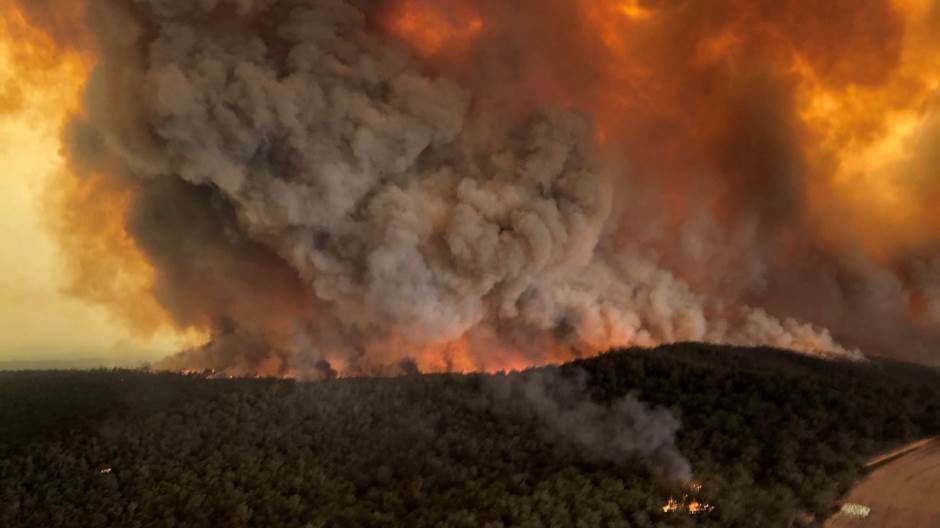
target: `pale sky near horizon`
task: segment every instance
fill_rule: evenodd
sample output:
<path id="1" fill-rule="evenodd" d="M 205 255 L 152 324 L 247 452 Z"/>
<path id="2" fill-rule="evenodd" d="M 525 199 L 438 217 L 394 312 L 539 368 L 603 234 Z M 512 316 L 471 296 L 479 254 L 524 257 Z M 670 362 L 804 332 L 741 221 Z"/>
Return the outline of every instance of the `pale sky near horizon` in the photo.
<path id="1" fill-rule="evenodd" d="M 61 168 L 62 161 L 58 154 L 58 143 L 55 136 L 15 119 L 0 118 L 0 234 L 4 250 L 0 252 L 0 360 L 25 359 L 72 359 L 77 356 L 140 359 L 154 359 L 173 350 L 171 336 L 159 336 L 151 340 L 136 337 L 102 307 L 92 306 L 63 292 L 67 285 L 66 265 L 55 241 L 45 227 L 41 211 L 41 193 L 50 175 Z"/>
<path id="2" fill-rule="evenodd" d="M 63 169 L 57 124 L 62 116 L 51 115 L 56 109 L 56 87 L 51 87 L 48 94 L 34 89 L 23 95 L 5 49 L 0 45 L 0 103 L 12 96 L 26 100 L 11 111 L 0 108 L 0 245 L 0 361 L 19 360 L 69 360 L 89 357 L 125 360 L 154 360 L 180 347 L 180 340 L 169 332 L 149 339 L 136 336 L 103 307 L 91 305 L 64 293 L 68 280 L 66 263 L 51 233 L 46 229 L 42 212 L 42 194 L 51 176 Z"/>

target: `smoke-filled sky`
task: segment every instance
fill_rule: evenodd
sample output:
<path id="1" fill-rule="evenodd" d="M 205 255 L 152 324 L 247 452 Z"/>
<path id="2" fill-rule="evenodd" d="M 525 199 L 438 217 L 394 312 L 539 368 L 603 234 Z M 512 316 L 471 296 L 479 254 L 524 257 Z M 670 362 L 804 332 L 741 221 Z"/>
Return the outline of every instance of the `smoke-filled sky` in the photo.
<path id="1" fill-rule="evenodd" d="M 940 108 L 940 3 L 933 0 L 772 1 L 612 0 L 224 0 L 115 0 L 6 2 L 2 5 L 6 74 L 0 78 L 3 138 L 4 204 L 12 228 L 2 262 L 3 347 L 86 343 L 199 341 L 163 363 L 172 367 L 303 376 L 394 369 L 405 363 L 429 370 L 514 368 L 592 354 L 611 347 L 691 340 L 785 347 L 830 357 L 887 356 L 932 363 L 940 360 Z"/>
<path id="2" fill-rule="evenodd" d="M 23 51 L 14 47 L 10 39 L 17 19 L 8 6 L 3 6 L 0 46 L 0 238 L 4 247 L 0 253 L 0 360 L 72 360 L 92 358 L 127 363 L 158 359 L 180 345 L 181 341 L 173 331 L 161 331 L 144 337 L 129 329 L 112 315 L 107 308 L 87 303 L 84 299 L 69 294 L 69 269 L 57 239 L 50 231 L 44 212 L 47 186 L 64 170 L 64 161 L 60 155 L 60 122 L 68 108 L 63 102 L 75 97 L 74 77 L 80 75 L 71 64 L 57 60 L 44 61 L 33 53 L 28 63 L 38 66 L 35 70 L 24 72 Z"/>

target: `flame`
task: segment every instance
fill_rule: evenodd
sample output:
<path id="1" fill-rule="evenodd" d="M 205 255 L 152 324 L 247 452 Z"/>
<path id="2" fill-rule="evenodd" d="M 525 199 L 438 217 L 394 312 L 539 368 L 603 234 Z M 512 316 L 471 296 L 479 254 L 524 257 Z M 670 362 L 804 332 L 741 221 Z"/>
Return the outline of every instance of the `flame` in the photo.
<path id="1" fill-rule="evenodd" d="M 681 498 L 671 497 L 666 502 L 660 509 L 665 513 L 686 512 L 692 516 L 709 512 L 714 511 L 715 507 L 710 504 L 701 502 L 689 495 L 699 493 L 702 489 L 702 484 L 694 481 L 687 485 L 687 493 L 684 493 Z"/>
<path id="2" fill-rule="evenodd" d="M 655 180 L 672 227 L 681 226 L 689 217 L 689 196 L 697 192 L 690 171 L 728 180 L 729 189 L 739 183 L 724 159 L 715 159 L 736 126 L 734 95 L 722 92 L 750 67 L 787 92 L 794 134 L 805 163 L 805 218 L 824 242 L 858 244 L 872 256 L 886 261 L 908 248 L 940 240 L 940 188 L 935 177 L 940 161 L 927 158 L 940 134 L 940 39 L 935 35 L 936 3 L 929 0 L 892 0 L 887 11 L 859 9 L 861 21 L 901 38 L 895 41 L 875 32 L 864 47 L 834 54 L 828 49 L 841 35 L 818 25 L 825 17 L 808 21 L 788 14 L 802 9 L 772 9 L 769 15 L 745 0 L 727 0 L 713 17 L 690 17 L 691 3 L 649 2 L 638 0 L 573 0 L 545 3 L 545 9 L 558 10 L 550 24 L 535 20 L 507 29 L 496 4 L 472 0 L 390 0 L 378 23 L 446 75 L 472 83 L 475 73 L 468 58 L 493 31 L 513 32 L 523 43 L 514 86 L 505 87 L 520 115 L 537 105 L 556 104 L 576 107 L 593 116 L 596 137 L 605 152 L 621 149 L 634 163 L 633 177 Z M 134 328 L 147 334 L 172 325 L 152 294 L 157 273 L 124 227 L 135 189 L 109 174 L 75 175 L 60 158 L 61 142 L 54 142 L 47 155 L 61 165 L 49 185 L 50 223 L 69 258 L 73 295 L 112 307 Z M 80 111 L 79 97 L 94 60 L 79 29 L 83 2 L 72 2 L 54 14 L 0 0 L 0 113 L 37 123 L 58 137 L 64 122 Z M 407 340 L 396 338 L 372 346 L 385 357 L 412 356 L 423 371 L 520 370 L 534 364 L 525 346 L 509 347 L 484 337 L 469 335 L 410 353 Z M 536 343 L 539 359 L 564 361 L 579 354 L 563 343 Z M 617 336 L 615 324 L 588 340 L 598 349 L 635 340 L 635 336 Z M 728 218 L 737 204 L 723 196 L 705 197 L 718 218 Z M 39 14 L 49 19 L 40 31 L 33 22 Z"/>
<path id="3" fill-rule="evenodd" d="M 479 332 L 473 334 L 469 333 L 456 339 L 421 347 L 417 347 L 401 336 L 384 339 L 369 348 L 370 356 L 384 359 L 388 361 L 401 360 L 413 360 L 419 371 L 436 373 L 449 372 L 459 373 L 482 372 L 492 373 L 522 371 L 526 369 L 542 365 L 567 361 L 578 355 L 576 351 L 557 342 L 540 341 L 523 345 L 509 345 L 496 337 Z M 340 371 L 341 375 L 348 373 L 348 366 L 341 355 L 329 358 L 332 365 Z"/>

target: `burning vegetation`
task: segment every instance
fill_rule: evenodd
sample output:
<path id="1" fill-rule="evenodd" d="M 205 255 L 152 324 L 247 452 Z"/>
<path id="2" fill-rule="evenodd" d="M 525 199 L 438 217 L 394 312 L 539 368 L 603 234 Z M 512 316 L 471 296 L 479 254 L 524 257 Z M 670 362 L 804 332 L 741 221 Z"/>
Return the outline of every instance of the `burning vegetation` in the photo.
<path id="1" fill-rule="evenodd" d="M 817 526 L 835 510 L 841 496 L 865 471 L 864 460 L 884 447 L 940 432 L 940 381 L 935 371 L 903 364 L 830 362 L 778 351 L 678 345 L 656 350 L 621 351 L 567 365 L 504 375 L 411 375 L 394 378 L 354 378 L 315 382 L 268 379 L 213 379 L 200 376 L 122 371 L 0 373 L 0 524 L 6 528 L 78 526 L 311 526 L 412 527 L 599 526 L 642 527 Z"/>
<path id="2" fill-rule="evenodd" d="M 715 508 L 714 506 L 700 501 L 695 498 L 702 490 L 702 484 L 694 481 L 688 484 L 684 493 L 682 494 L 680 499 L 671 496 L 666 503 L 662 506 L 662 511 L 665 513 L 684 512 L 694 516 L 699 514 L 712 512 Z"/>
<path id="3" fill-rule="evenodd" d="M 935 3 L 925 0 L 868 0 L 859 2 L 580 0 L 221 0 L 193 3 L 153 0 L 3 1 L 0 42 L 13 75 L 3 79 L 2 107 L 8 112 L 35 111 L 60 132 L 68 165 L 49 191 L 49 222 L 70 259 L 74 295 L 107 306 L 142 334 L 170 326 L 200 342 L 163 365 L 167 368 L 319 378 L 325 373 L 360 374 L 411 362 L 423 371 L 494 371 L 562 361 L 616 347 L 691 340 L 786 347 L 825 357 L 896 356 L 929 361 L 940 342 L 940 258 L 936 142 L 940 134 L 936 97 L 940 76 Z"/>
<path id="4" fill-rule="evenodd" d="M 0 458 L 3 520 L 12 525 L 28 510 L 50 527 L 86 515 L 89 526 L 159 515 L 271 525 L 302 519 L 344 525 L 500 525 L 560 518 L 682 525 L 691 519 L 718 526 L 794 521 L 797 512 L 824 512 L 861 469 L 844 455 L 937 428 L 935 388 L 906 389 L 881 378 L 880 364 L 841 362 L 880 355 L 935 362 L 940 339 L 940 157 L 938 8 L 933 1 L 683 0 L 0 0 L 0 114 L 27 115 L 56 132 L 64 164 L 46 194 L 47 222 L 70 262 L 71 294 L 109 309 L 143 336 L 168 327 L 191 336 L 194 344 L 155 367 L 187 374 L 134 377 L 158 404 L 108 410 L 87 456 L 73 457 L 81 437 Z M 700 348 L 675 363 L 646 352 L 582 362 L 588 374 L 525 368 L 595 355 L 610 348 L 684 341 L 782 347 L 839 362 L 787 359 L 784 367 L 814 372 L 808 380 L 699 364 Z M 163 407 L 161 382 L 188 395 L 182 408 Z M 706 487 L 694 492 L 675 488 L 694 474 Z M 778 353 L 758 347 L 750 351 L 773 365 Z M 36 494 L 49 481 L 77 487 Z M 440 509 L 457 497 L 468 502 L 463 510 Z M 887 415 L 884 400 L 906 405 Z M 396 379 L 348 379 L 374 373 Z"/>

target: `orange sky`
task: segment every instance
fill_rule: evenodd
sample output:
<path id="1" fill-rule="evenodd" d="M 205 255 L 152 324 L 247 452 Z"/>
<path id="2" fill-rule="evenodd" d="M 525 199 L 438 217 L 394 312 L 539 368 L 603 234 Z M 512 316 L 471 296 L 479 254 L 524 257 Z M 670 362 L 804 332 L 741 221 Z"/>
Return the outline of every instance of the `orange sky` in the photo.
<path id="1" fill-rule="evenodd" d="M 70 283 L 70 272 L 58 244 L 49 231 L 43 209 L 44 197 L 50 181 L 65 170 L 64 161 L 60 154 L 59 127 L 68 110 L 68 103 L 80 89 L 74 64 L 63 63 L 44 72 L 40 84 L 24 83 L 12 60 L 8 39 L 0 39 L 0 236 L 4 249 L 0 253 L 0 360 L 106 358 L 126 360 L 152 360 L 178 348 L 181 340 L 171 332 L 158 332 L 150 337 L 138 336 L 103 307 L 91 305 L 65 293 Z"/>
<path id="2" fill-rule="evenodd" d="M 91 192 L 68 197 L 86 200 L 79 209 L 89 218 L 58 218 L 58 234 L 51 234 L 48 189 L 53 182 L 77 181 L 67 175 L 59 138 L 61 125 L 76 105 L 87 67 L 55 49 L 27 50 L 30 60 L 13 61 L 13 45 L 22 54 L 25 40 L 5 32 L 4 24 L 17 25 L 5 1 L 0 2 L 0 68 L 0 234 L 4 249 L 0 254 L 0 360 L 45 357 L 105 356 L 155 358 L 177 349 L 186 339 L 169 330 L 148 290 L 147 265 L 123 229 L 119 198 L 90 185 Z M 827 50 L 808 32 L 802 47 L 783 46 L 773 26 L 754 41 L 784 49 L 780 54 L 769 54 L 793 79 L 796 116 L 805 132 L 801 149 L 808 161 L 807 215 L 822 242 L 850 240 L 881 261 L 922 244 L 935 242 L 940 231 L 940 217 L 937 213 L 936 157 L 931 153 L 940 133 L 940 112 L 936 96 L 940 81 L 940 57 L 933 0 L 893 0 L 903 30 L 896 64 L 871 78 L 812 56 Z M 607 138 L 607 121 L 617 122 L 632 109 L 617 97 L 597 97 L 597 93 L 620 94 L 651 80 L 651 88 L 669 87 L 672 71 L 656 69 L 660 56 L 643 58 L 648 42 L 639 37 L 657 35 L 658 14 L 635 0 L 584 1 L 591 34 L 598 33 L 605 68 L 595 68 L 597 87 L 581 92 L 578 83 L 544 90 L 557 100 L 572 101 L 595 115 L 599 137 Z M 400 0 L 390 12 L 389 31 L 411 45 L 419 56 L 431 62 L 455 62 L 492 23 L 476 12 L 473 0 Z M 697 61 L 734 64 L 746 51 L 753 13 L 743 7 L 725 31 L 699 43 Z M 105 236 L 115 254 L 105 256 L 92 245 Z M 102 275 L 110 278 L 105 289 L 82 288 Z M 795 29 L 786 19 L 779 32 L 788 38 Z M 858 59 L 859 68 L 872 65 Z"/>

